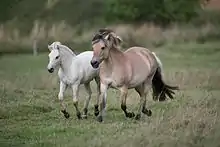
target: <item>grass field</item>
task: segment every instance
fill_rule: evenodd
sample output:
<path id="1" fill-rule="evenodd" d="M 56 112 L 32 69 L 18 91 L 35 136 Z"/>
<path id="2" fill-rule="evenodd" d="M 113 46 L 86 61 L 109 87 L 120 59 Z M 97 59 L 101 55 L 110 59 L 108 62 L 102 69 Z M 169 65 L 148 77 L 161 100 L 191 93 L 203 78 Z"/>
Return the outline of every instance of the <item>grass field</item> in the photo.
<path id="1" fill-rule="evenodd" d="M 75 110 L 72 103 L 71 90 L 67 90 L 65 101 L 68 105 L 67 108 L 71 116 L 68 120 L 63 117 L 60 112 L 59 101 L 57 100 L 58 88 L 58 79 L 56 74 L 49 74 L 46 68 L 48 61 L 47 54 L 42 54 L 38 56 L 34 57 L 30 55 L 11 55 L 0 57 L 0 147 L 13 146 L 17 146 L 38 147 L 43 146 L 47 147 L 51 146 L 74 147 L 159 147 L 220 147 L 220 119 L 219 115 L 220 111 L 220 47 L 220 43 L 208 43 L 204 44 L 188 43 L 189 44 L 167 45 L 162 48 L 153 49 L 161 59 L 163 63 L 166 82 L 172 85 L 178 85 L 181 90 L 176 93 L 175 100 L 164 102 L 154 102 L 150 93 L 147 104 L 153 113 L 152 117 L 145 116 L 139 121 L 137 121 L 125 118 L 123 112 L 120 107 L 119 93 L 112 89 L 108 91 L 107 108 L 107 112 L 103 123 L 98 123 L 93 114 L 93 106 L 96 94 L 94 85 L 92 102 L 90 103 L 89 116 L 87 120 L 77 120 L 75 114 Z M 139 98 L 137 94 L 134 90 L 129 90 L 128 109 L 136 111 Z M 80 108 L 82 109 L 83 104 L 86 94 L 83 86 L 80 89 Z"/>

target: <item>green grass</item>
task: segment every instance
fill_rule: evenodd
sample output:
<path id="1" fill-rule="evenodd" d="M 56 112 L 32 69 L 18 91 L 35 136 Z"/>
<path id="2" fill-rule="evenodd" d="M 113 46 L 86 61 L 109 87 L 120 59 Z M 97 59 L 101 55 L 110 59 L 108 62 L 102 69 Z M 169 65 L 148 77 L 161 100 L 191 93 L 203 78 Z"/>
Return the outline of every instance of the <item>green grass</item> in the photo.
<path id="1" fill-rule="evenodd" d="M 37 147 L 41 146 L 84 147 L 107 147 L 111 146 L 126 147 L 144 146 L 155 147 L 200 147 L 205 146 L 216 147 L 220 146 L 220 120 L 219 116 L 220 110 L 220 86 L 219 82 L 220 76 L 219 62 L 220 52 L 220 43 L 214 43 L 200 44 L 192 43 L 191 44 L 173 45 L 168 45 L 163 48 L 152 49 L 158 54 L 163 63 L 166 82 L 172 85 L 178 85 L 182 89 L 176 95 L 175 100 L 164 102 L 154 102 L 150 94 L 148 98 L 148 106 L 153 112 L 152 117 L 143 116 L 142 120 L 138 121 L 125 118 L 120 106 L 119 92 L 111 89 L 108 91 L 107 108 L 107 112 L 103 123 L 98 123 L 93 114 L 93 106 L 96 94 L 94 83 L 92 88 L 93 92 L 92 99 L 89 109 L 89 116 L 87 120 L 77 120 L 72 102 L 70 89 L 67 91 L 65 101 L 68 106 L 67 108 L 71 116 L 68 120 L 63 117 L 59 111 L 60 107 L 57 97 L 58 91 L 58 79 L 56 74 L 49 74 L 46 69 L 48 60 L 46 54 L 42 54 L 36 57 L 29 55 L 11 55 L 0 57 L 0 147 L 13 146 L 20 147 L 18 146 Z M 130 90 L 127 101 L 129 110 L 136 111 L 139 98 L 137 94 L 134 90 Z M 82 109 L 83 104 L 86 94 L 84 87 L 80 87 L 80 108 Z"/>

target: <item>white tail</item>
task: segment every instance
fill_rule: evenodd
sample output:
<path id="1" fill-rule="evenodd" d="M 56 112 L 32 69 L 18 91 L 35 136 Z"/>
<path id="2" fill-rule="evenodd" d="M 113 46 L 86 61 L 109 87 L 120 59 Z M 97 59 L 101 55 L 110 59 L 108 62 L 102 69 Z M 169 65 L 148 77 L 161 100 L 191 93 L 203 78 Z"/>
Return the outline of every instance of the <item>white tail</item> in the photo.
<path id="1" fill-rule="evenodd" d="M 162 71 L 162 63 L 160 59 L 159 59 L 157 55 L 156 57 L 156 55 L 153 51 L 152 53 L 154 56 L 159 66 L 160 70 L 161 73 Z"/>

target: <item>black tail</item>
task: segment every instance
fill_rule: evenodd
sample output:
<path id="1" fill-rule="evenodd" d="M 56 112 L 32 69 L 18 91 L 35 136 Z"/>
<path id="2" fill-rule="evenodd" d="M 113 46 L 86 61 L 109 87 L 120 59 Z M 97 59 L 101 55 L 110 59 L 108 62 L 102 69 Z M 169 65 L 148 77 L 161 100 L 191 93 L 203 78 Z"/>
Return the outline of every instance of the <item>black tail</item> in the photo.
<path id="1" fill-rule="evenodd" d="M 173 99 L 173 94 L 175 94 L 173 90 L 177 90 L 180 89 L 176 86 L 170 86 L 164 83 L 164 80 L 163 82 L 161 74 L 158 68 L 154 76 L 152 81 L 153 95 L 153 100 L 165 101 L 167 99 L 167 95 L 170 99 Z"/>

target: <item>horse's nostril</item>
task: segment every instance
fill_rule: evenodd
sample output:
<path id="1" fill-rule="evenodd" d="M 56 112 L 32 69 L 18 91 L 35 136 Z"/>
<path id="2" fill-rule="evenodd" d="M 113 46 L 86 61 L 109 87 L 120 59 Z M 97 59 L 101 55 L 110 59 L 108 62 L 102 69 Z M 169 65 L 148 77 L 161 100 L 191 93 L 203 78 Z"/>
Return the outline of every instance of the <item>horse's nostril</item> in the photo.
<path id="1" fill-rule="evenodd" d="M 51 68 L 47 70 L 50 72 L 51 74 L 54 70 L 54 68 Z"/>
<path id="2" fill-rule="evenodd" d="M 97 61 L 91 61 L 91 64 L 93 68 L 98 68 L 99 64 L 99 62 Z"/>

